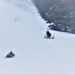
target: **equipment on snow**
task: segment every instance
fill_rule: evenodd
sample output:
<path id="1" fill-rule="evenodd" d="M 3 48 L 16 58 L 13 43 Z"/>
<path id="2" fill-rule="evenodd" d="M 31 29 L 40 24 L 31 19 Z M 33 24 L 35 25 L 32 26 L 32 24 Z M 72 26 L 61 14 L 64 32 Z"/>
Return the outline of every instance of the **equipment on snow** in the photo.
<path id="1" fill-rule="evenodd" d="M 6 56 L 5 58 L 11 58 L 15 57 L 15 55 L 11 50 Z"/>
<path id="2" fill-rule="evenodd" d="M 44 38 L 47 39 L 54 39 L 54 34 L 52 37 L 52 34 L 48 31 L 46 31 L 46 35 L 44 35 Z"/>

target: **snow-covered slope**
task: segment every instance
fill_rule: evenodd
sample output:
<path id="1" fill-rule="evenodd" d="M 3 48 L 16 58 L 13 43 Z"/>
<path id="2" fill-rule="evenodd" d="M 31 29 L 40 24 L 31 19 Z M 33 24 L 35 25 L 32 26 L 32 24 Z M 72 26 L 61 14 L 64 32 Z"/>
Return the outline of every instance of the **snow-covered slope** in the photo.
<path id="1" fill-rule="evenodd" d="M 13 3 L 9 1 L 8 3 L 6 0 L 0 0 L 0 74 L 75 74 L 75 49 L 74 51 L 75 45 L 74 47 L 75 41 L 75 35 L 64 33 L 59 32 L 51 31 L 54 35 L 55 33 L 55 39 L 51 40 L 47 39 L 44 39 L 43 37 L 45 33 L 46 27 L 45 27 L 46 25 L 43 19 L 41 19 L 41 18 L 37 11 L 32 8 L 27 8 L 27 10 L 22 9 L 17 6 L 14 5 L 14 1 Z M 10 59 L 6 59 L 4 58 L 7 53 L 12 50 L 15 54 L 15 58 Z M 23 0 L 26 1 L 28 0 Z"/>

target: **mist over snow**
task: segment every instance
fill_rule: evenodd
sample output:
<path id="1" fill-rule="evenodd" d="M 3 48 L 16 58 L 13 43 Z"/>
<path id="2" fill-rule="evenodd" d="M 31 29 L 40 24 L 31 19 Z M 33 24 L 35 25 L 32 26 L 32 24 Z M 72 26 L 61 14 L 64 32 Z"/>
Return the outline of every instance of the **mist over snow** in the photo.
<path id="1" fill-rule="evenodd" d="M 44 39 L 44 36 L 47 29 L 45 21 L 41 18 L 39 13 L 38 12 L 38 11 L 34 6 L 31 1 L 32 0 L 0 0 L 0 74 L 75 74 L 75 35 L 67 33 L 58 32 L 50 30 L 51 33 L 54 34 L 55 34 L 55 39 Z M 15 57 L 13 58 L 8 58 L 10 59 L 4 58 L 8 52 L 13 51 L 15 53 Z"/>

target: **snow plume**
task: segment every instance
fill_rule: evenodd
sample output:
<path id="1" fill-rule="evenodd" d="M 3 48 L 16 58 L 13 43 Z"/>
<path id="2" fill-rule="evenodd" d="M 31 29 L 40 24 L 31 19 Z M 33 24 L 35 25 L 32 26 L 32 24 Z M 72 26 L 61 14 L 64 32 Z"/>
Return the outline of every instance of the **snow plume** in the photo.
<path id="1" fill-rule="evenodd" d="M 41 17 L 39 12 L 38 11 L 38 10 L 35 6 L 32 0 L 5 0 L 7 1 L 14 5 L 15 5 L 22 9 L 26 12 L 31 14 L 32 15 L 36 16 L 41 24 L 43 26 L 41 28 L 44 30 L 48 29 L 47 28 L 46 23 L 42 17 Z"/>
<path id="2" fill-rule="evenodd" d="M 6 0 L 12 3 L 13 4 L 15 4 L 21 8 L 25 10 L 26 10 L 26 11 L 31 9 L 31 7 L 33 7 L 32 1 L 30 0 Z"/>

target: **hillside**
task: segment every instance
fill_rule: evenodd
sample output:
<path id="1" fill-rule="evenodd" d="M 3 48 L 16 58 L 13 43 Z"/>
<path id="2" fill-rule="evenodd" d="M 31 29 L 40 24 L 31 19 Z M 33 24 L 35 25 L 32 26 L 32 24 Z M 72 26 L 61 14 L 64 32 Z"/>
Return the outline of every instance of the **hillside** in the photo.
<path id="1" fill-rule="evenodd" d="M 74 54 L 75 52 L 74 47 L 75 49 L 74 43 L 75 45 L 75 35 L 71 34 L 58 32 L 54 31 L 49 31 L 54 34 L 55 34 L 55 39 L 44 39 L 44 35 L 46 30 L 46 25 L 45 21 L 41 18 L 36 8 L 33 5 L 31 8 L 27 8 L 27 10 L 25 10 L 21 8 L 19 8 L 19 6 L 9 1 L 4 0 L 0 0 L 0 61 L 0 74 L 75 74 L 75 54 Z M 9 51 L 13 51 L 15 54 L 16 55 L 15 58 L 7 59 L 4 58 L 5 56 Z M 24 0 L 26 1 L 28 0 Z"/>

